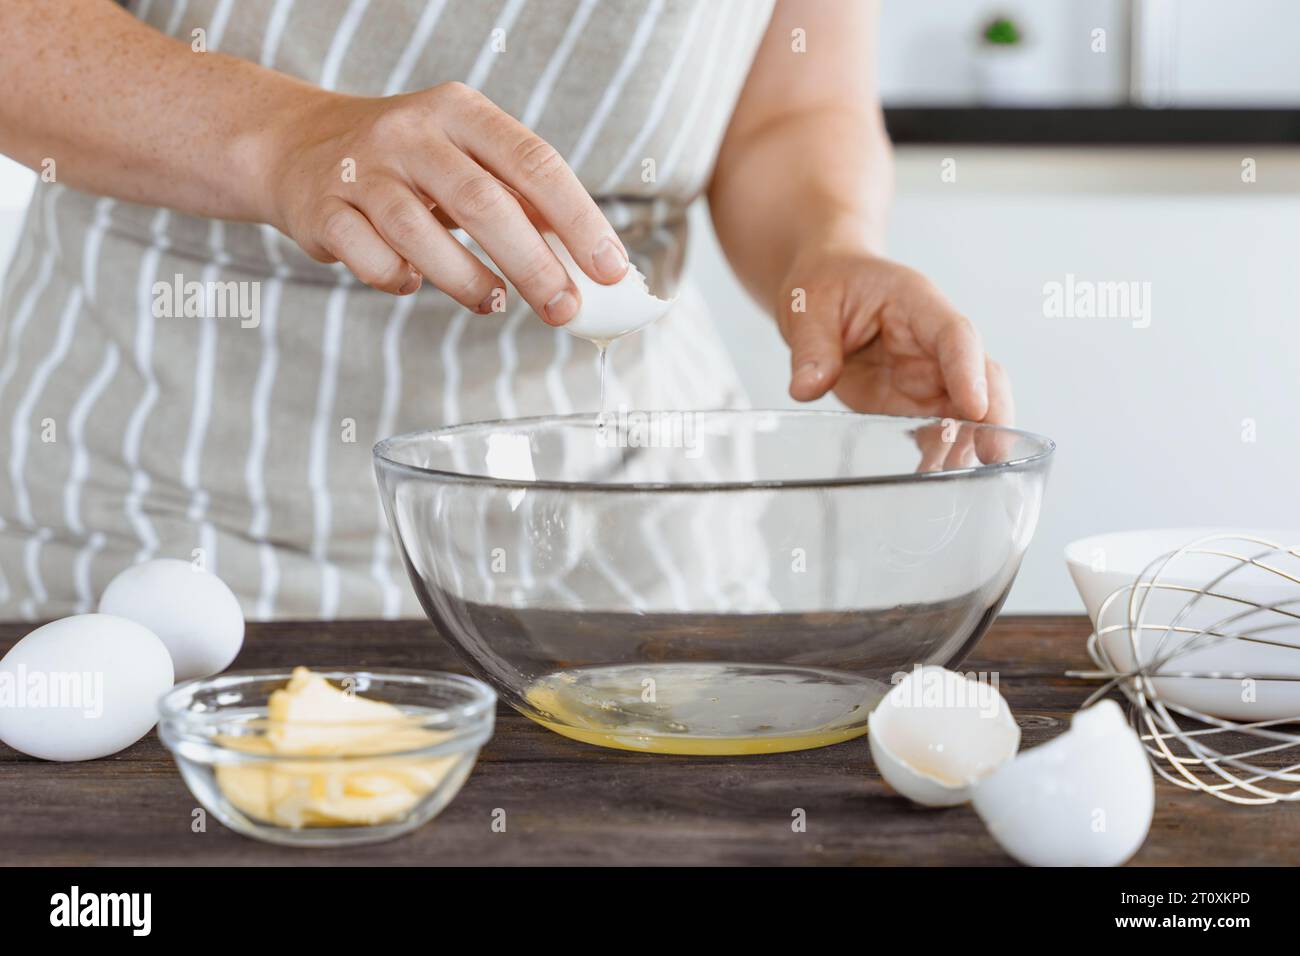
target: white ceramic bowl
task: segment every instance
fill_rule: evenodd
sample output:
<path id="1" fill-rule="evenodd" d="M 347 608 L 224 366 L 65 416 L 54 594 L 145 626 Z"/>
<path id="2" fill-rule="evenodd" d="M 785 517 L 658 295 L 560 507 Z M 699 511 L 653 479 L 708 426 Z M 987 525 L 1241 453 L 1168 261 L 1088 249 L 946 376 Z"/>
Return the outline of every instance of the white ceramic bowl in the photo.
<path id="1" fill-rule="evenodd" d="M 1153 681 L 1164 700 L 1223 718 L 1242 721 L 1275 720 L 1300 715 L 1300 619 L 1291 624 L 1278 614 L 1258 616 L 1239 623 L 1238 631 L 1265 623 L 1282 625 L 1268 632 L 1268 639 L 1285 647 L 1230 638 L 1202 644 L 1163 663 L 1155 672 L 1168 675 L 1218 673 L 1219 678 L 1169 676 Z M 1128 621 L 1128 593 L 1114 600 L 1102 615 L 1104 602 L 1115 590 L 1132 584 L 1153 560 L 1208 536 L 1230 534 L 1248 535 L 1286 546 L 1300 544 L 1300 531 L 1193 527 L 1118 532 L 1089 537 L 1071 543 L 1065 550 L 1066 563 L 1096 630 Z M 1236 571 L 1216 588 L 1217 592 L 1264 604 L 1292 600 L 1300 602 L 1300 586 L 1269 572 L 1248 566 Z M 1190 554 L 1177 557 L 1160 576 L 1160 582 L 1199 589 L 1235 564 L 1232 559 L 1209 554 Z M 1149 593 L 1144 616 L 1146 625 L 1169 625 L 1193 595 L 1156 588 Z M 1247 607 L 1224 598 L 1204 598 L 1181 621 L 1179 625 L 1203 629 Z M 1147 662 L 1189 642 L 1193 635 L 1174 635 L 1145 627 L 1138 643 L 1138 657 Z M 1126 628 L 1103 637 L 1105 651 L 1120 669 L 1134 667 L 1133 645 Z M 1207 543 L 1205 548 L 1255 556 L 1267 547 L 1240 539 Z M 1282 554 L 1269 559 L 1272 564 L 1300 578 L 1300 558 Z M 1287 679 L 1257 679 L 1247 691 L 1242 676 L 1259 678 L 1267 675 Z"/>

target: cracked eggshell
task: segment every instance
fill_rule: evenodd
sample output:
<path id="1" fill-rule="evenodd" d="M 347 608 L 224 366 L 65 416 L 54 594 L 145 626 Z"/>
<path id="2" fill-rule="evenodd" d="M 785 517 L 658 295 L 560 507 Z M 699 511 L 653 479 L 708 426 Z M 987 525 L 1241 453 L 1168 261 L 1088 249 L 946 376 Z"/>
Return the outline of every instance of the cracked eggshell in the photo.
<path id="1" fill-rule="evenodd" d="M 98 609 L 101 613 L 115 615 L 141 624 L 159 637 L 171 655 L 174 663 L 176 680 L 180 681 L 215 675 L 230 665 L 242 646 L 245 622 L 237 599 L 231 590 L 219 577 L 188 562 L 175 559 L 155 559 L 128 568 L 113 578 L 102 595 Z"/>
<path id="2" fill-rule="evenodd" d="M 662 317 L 673 307 L 678 298 L 663 300 L 650 294 L 644 275 L 631 263 L 623 279 L 612 285 L 603 285 L 590 278 L 576 263 L 567 249 L 554 233 L 543 233 L 546 240 L 568 272 L 580 294 L 581 305 L 576 316 L 561 328 L 573 335 L 598 343 L 606 343 L 641 329 Z"/>
<path id="3" fill-rule="evenodd" d="M 1116 866 L 1126 861 L 1140 848 L 1149 830 L 1154 808 L 1153 776 L 1145 749 L 1115 701 L 1105 700 L 1073 716 L 1070 729 L 1053 740 L 1024 753 L 973 788 L 973 805 L 998 843 L 1019 862 L 1035 866 Z"/>
<path id="4" fill-rule="evenodd" d="M 995 687 L 935 665 L 915 668 L 884 697 L 869 717 L 869 746 L 876 765 L 885 781 L 898 793 L 918 803 L 935 807 L 953 806 L 969 801 L 971 785 L 1013 758 L 1019 746 L 1020 732 L 1004 699 Z"/>

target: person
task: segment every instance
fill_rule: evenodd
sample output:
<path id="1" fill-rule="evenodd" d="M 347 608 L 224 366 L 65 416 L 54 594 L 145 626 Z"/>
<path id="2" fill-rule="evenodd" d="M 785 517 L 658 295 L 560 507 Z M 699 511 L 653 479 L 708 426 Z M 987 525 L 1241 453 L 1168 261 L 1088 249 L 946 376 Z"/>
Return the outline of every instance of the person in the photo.
<path id="1" fill-rule="evenodd" d="M 771 310 L 791 355 L 790 396 L 804 402 L 832 392 L 852 410 L 1008 422 L 1013 412 L 1006 374 L 986 356 L 975 328 L 926 278 L 882 255 L 892 162 L 873 75 L 877 13 L 874 3 L 782 0 L 239 0 L 61 0 L 9 0 L 0 28 L 0 151 L 41 172 L 0 302 L 0 460 L 0 617 L 45 618 L 91 609 L 108 579 L 131 563 L 160 555 L 195 559 L 227 580 L 252 619 L 418 614 L 375 496 L 369 448 L 376 438 L 442 423 L 595 410 L 594 350 L 561 330 L 581 305 L 576 287 L 540 233 L 552 228 L 584 272 L 602 284 L 620 280 L 632 258 L 656 290 L 680 290 L 681 302 L 668 317 L 618 344 L 610 403 L 642 408 L 718 408 L 744 403 L 743 391 L 697 293 L 681 275 L 689 204 L 705 194 L 721 248 L 750 293 Z"/>

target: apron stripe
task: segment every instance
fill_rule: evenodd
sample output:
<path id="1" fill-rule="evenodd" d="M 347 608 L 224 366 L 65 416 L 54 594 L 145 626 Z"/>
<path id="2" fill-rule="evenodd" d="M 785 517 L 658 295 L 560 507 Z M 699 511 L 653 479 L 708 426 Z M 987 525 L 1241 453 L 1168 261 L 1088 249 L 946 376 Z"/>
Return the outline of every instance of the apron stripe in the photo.
<path id="1" fill-rule="evenodd" d="M 704 142 L 720 142 L 725 132 L 746 74 L 747 66 L 752 56 L 749 52 L 761 39 L 761 31 L 744 38 L 750 41 L 734 43 L 725 58 L 725 67 L 722 72 L 717 95 L 712 98 L 712 110 L 708 123 L 696 131 L 696 135 Z M 717 156 L 696 151 L 692 157 L 689 178 L 703 180 L 709 173 Z"/>
<path id="2" fill-rule="evenodd" d="M 7 345 L 8 352 L 3 368 L 0 368 L 0 398 L 18 367 L 22 344 L 22 336 L 34 312 L 36 302 L 41 300 L 53 274 L 53 260 L 45 257 L 41 262 L 38 274 L 24 296 L 10 327 Z"/>
<path id="3" fill-rule="evenodd" d="M 476 89 L 481 89 L 501 53 L 493 48 L 497 39 L 495 35 L 500 30 L 503 36 L 508 36 L 511 27 L 526 5 L 526 0 L 509 0 L 479 51 L 478 56 L 465 81 L 467 85 Z"/>
<path id="4" fill-rule="evenodd" d="M 100 371 L 74 405 L 69 420 L 69 430 L 72 443 L 72 457 L 64 490 L 65 519 L 70 532 L 80 537 L 86 534 L 80 518 L 79 503 L 80 489 L 86 478 L 89 462 L 84 440 L 84 419 L 116 373 L 120 357 L 118 346 L 110 340 Z M 111 213 L 116 201 L 107 197 L 102 197 L 95 202 L 95 216 L 87 232 L 83 252 L 82 277 L 87 307 L 92 308 L 97 304 L 98 277 L 104 237 L 111 224 Z M 78 596 L 78 609 L 89 604 L 89 582 L 90 563 L 97 549 L 89 541 L 79 553 L 73 569 L 74 587 Z M 98 533 L 90 537 L 102 547 L 103 535 Z"/>
<path id="5" fill-rule="evenodd" d="M 337 383 L 337 374 L 348 288 L 339 284 L 331 291 L 326 310 L 326 319 L 321 345 L 322 361 L 308 463 L 308 483 L 311 493 L 313 513 L 312 559 L 321 566 L 321 591 L 320 614 L 323 619 L 330 620 L 337 616 L 339 586 L 337 570 L 329 560 L 329 543 L 332 515 L 328 468 L 328 445 L 333 431 L 332 420 Z"/>
<path id="6" fill-rule="evenodd" d="M 462 421 L 460 410 L 459 393 L 461 374 L 458 350 L 458 343 L 468 321 L 469 311 L 461 309 L 457 312 L 449 324 L 442 343 L 441 351 L 444 379 L 442 410 L 442 421 L 447 424 L 456 424 Z"/>
<path id="7" fill-rule="evenodd" d="M 181 22 L 187 12 L 188 0 L 175 0 L 171 9 L 171 16 L 167 22 L 164 32 L 173 37 L 177 36 Z"/>
<path id="8" fill-rule="evenodd" d="M 74 563 L 74 585 L 77 596 L 76 613 L 89 613 L 96 605 L 95 592 L 92 586 L 91 571 L 93 560 L 104 548 L 107 537 L 101 532 L 96 531 L 89 536 L 87 543 L 78 553 Z"/>
<path id="9" fill-rule="evenodd" d="M 570 59 L 574 47 L 596 6 L 597 0 L 582 0 L 570 21 L 554 53 L 539 77 L 521 117 L 521 123 L 531 129 L 535 129 L 550 98 L 551 92 L 560 73 Z"/>
<path id="10" fill-rule="evenodd" d="M 11 321 L 7 321 L 4 328 L 5 362 L 0 371 L 0 394 L 2 394 L 17 367 L 17 357 L 20 353 L 22 333 L 31 313 L 30 305 Z M 33 253 L 34 244 L 22 243 L 16 260 L 8 278 L 8 284 L 21 289 L 28 279 L 28 269 L 35 264 L 38 276 L 44 274 L 46 283 L 52 267 L 48 258 L 43 258 L 37 264 L 37 258 Z M 0 561 L 0 604 L 11 600 L 13 593 L 5 568 Z M 0 533 L 8 527 L 8 522 L 0 518 Z M 34 197 L 34 203 L 42 202 L 40 195 Z M 25 300 L 34 300 L 34 296 L 29 295 Z"/>
<path id="11" fill-rule="evenodd" d="M 197 318 L 199 335 L 191 419 L 181 463 L 181 485 L 191 494 L 186 518 L 200 529 L 198 546 L 202 549 L 206 568 L 215 573 L 217 569 L 216 536 L 207 513 L 210 496 L 202 481 L 201 468 L 203 450 L 213 410 L 213 396 L 218 344 L 218 319 L 215 315 L 215 298 L 212 285 L 219 277 L 226 258 L 223 248 L 223 222 L 213 219 L 209 231 L 209 249 L 214 259 L 203 269 L 202 278 L 206 291 L 204 314 Z"/>
<path id="12" fill-rule="evenodd" d="M 343 17 L 335 34 L 324 62 L 319 83 L 325 90 L 332 90 L 336 88 L 339 73 L 346 53 L 364 16 L 370 0 L 352 0 Z"/>
<path id="13" fill-rule="evenodd" d="M 83 275 L 82 280 L 86 298 L 91 305 L 96 304 L 97 276 L 100 260 L 100 252 L 104 235 L 110 224 L 110 212 L 114 202 L 111 198 L 104 197 L 97 200 L 95 204 L 95 219 L 87 232 L 83 255 Z"/>
<path id="14" fill-rule="evenodd" d="M 60 319 L 57 337 L 50 351 L 37 367 L 27 390 L 16 409 L 12 424 L 9 469 L 14 488 L 18 521 L 36 532 L 29 540 L 26 552 L 26 563 L 31 594 L 24 604 L 24 616 L 30 619 L 36 617 L 37 609 L 46 602 L 48 596 L 39 565 L 39 556 L 42 546 L 53 536 L 50 529 L 36 526 L 24 475 L 29 437 L 29 419 L 51 375 L 68 354 L 82 302 L 82 290 L 75 286 L 68 297 Z"/>
<path id="15" fill-rule="evenodd" d="M 374 441 L 378 441 L 393 434 L 402 390 L 402 374 L 399 350 L 403 331 L 416 300 L 416 295 L 397 297 L 387 323 L 382 346 L 384 366 L 383 396 Z M 395 618 L 400 610 L 401 592 L 394 581 L 393 571 L 390 566 L 391 536 L 383 511 L 382 503 L 376 494 L 377 528 L 372 547 L 371 575 L 380 587 L 382 599 L 381 615 L 387 619 Z"/>
<path id="16" fill-rule="evenodd" d="M 262 65 L 270 68 L 274 66 L 275 59 L 291 12 L 294 4 L 294 0 L 278 0 L 272 9 L 265 30 L 259 60 Z"/>
<path id="17" fill-rule="evenodd" d="M 557 330 L 552 337 L 555 349 L 553 357 L 544 374 L 544 378 L 547 391 L 556 413 L 561 415 L 570 414 L 573 410 L 573 405 L 564 385 L 563 373 L 568 364 L 573 347 L 573 336 L 561 330 Z"/>
<path id="18" fill-rule="evenodd" d="M 515 342 L 516 331 L 525 318 L 526 303 L 518 301 L 503 323 L 497 341 L 501 366 L 494 385 L 501 418 L 514 418 L 519 417 L 518 407 L 513 390 L 515 376 L 519 365 L 517 348 Z"/>
<path id="19" fill-rule="evenodd" d="M 234 4 L 234 0 L 221 0 L 211 19 L 206 38 L 206 49 L 210 52 L 216 52 L 219 48 L 225 32 Z"/>
<path id="20" fill-rule="evenodd" d="M 20 603 L 20 614 L 24 620 L 35 620 L 38 615 L 38 609 L 48 603 L 48 595 L 40 569 L 40 556 L 42 548 L 53 536 L 52 530 L 46 526 L 35 529 L 33 534 L 28 538 L 24 550 L 24 560 L 30 595 Z"/>
<path id="21" fill-rule="evenodd" d="M 124 502 L 124 510 L 140 541 L 140 548 L 135 557 L 136 562 L 152 558 L 159 545 L 157 533 L 145 513 L 143 501 L 152 484 L 151 477 L 140 463 L 140 451 L 145 424 L 159 396 L 160 388 L 152 368 L 152 356 L 155 327 L 152 286 L 158 274 L 161 256 L 168 248 L 167 227 L 170 214 L 167 210 L 159 210 L 152 223 L 153 244 L 145 249 L 141 261 L 137 286 L 136 323 L 134 358 L 137 372 L 144 382 L 144 391 L 128 422 L 123 441 L 123 459 L 131 473 L 130 486 Z"/>
<path id="22" fill-rule="evenodd" d="M 677 127 L 678 132 L 657 170 L 660 182 L 670 182 L 687 145 L 699 134 L 696 128 L 699 116 L 705 104 L 707 97 L 697 94 L 691 101 L 685 115 L 681 119 Z M 734 0 L 723 0 L 727 5 L 715 23 L 706 52 L 703 57 L 704 69 L 701 89 L 711 90 L 720 60 L 717 47 L 722 37 L 733 30 Z"/>
<path id="23" fill-rule="evenodd" d="M 81 519 L 80 494 L 88 472 L 89 458 L 85 440 L 85 427 L 88 416 L 116 374 L 120 358 L 120 350 L 115 343 L 110 342 L 100 369 L 74 405 L 68 421 L 68 429 L 72 447 L 72 456 L 68 479 L 64 488 L 64 503 L 65 519 L 69 531 L 78 536 L 85 536 L 86 531 Z"/>
<path id="24" fill-rule="evenodd" d="M 279 569 L 274 547 L 267 540 L 270 522 L 265 483 L 265 456 L 270 428 L 270 406 L 279 358 L 277 330 L 285 276 L 288 271 L 281 257 L 271 230 L 267 229 L 261 235 L 268 259 L 273 265 L 275 274 L 267 283 L 265 301 L 261 312 L 259 333 L 261 345 L 258 370 L 250 403 L 250 438 L 248 455 L 245 462 L 245 484 L 250 503 L 251 516 L 247 534 L 257 545 L 261 575 L 255 614 L 260 619 L 274 618 L 275 596 L 279 578 Z"/>
<path id="25" fill-rule="evenodd" d="M 383 95 L 390 96 L 405 91 L 410 76 L 420 56 L 424 50 L 446 6 L 446 0 L 431 0 L 424 8 L 408 43 L 399 58 L 384 87 Z"/>
<path id="26" fill-rule="evenodd" d="M 639 62 L 648 42 L 653 28 L 664 7 L 663 0 L 653 0 L 638 23 L 630 44 L 613 78 L 606 88 L 594 113 L 568 157 L 569 164 L 575 172 L 579 171 L 597 142 L 597 138 L 619 97 L 627 80 Z"/>
<path id="27" fill-rule="evenodd" d="M 686 32 L 686 36 L 678 46 L 653 103 L 639 132 L 606 178 L 601 188 L 602 192 L 611 192 L 626 172 L 628 167 L 639 158 L 644 158 L 642 152 L 652 133 L 657 130 L 678 88 L 678 80 L 685 63 L 706 5 L 698 3 L 694 7 Z"/>

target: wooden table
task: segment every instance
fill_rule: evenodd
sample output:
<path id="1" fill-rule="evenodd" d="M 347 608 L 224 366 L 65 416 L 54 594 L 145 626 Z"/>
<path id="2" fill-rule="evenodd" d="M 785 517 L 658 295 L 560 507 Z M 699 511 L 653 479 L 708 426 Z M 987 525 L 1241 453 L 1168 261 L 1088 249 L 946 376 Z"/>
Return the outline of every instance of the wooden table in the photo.
<path id="1" fill-rule="evenodd" d="M 873 769 L 865 738 L 818 750 L 743 758 L 678 757 L 636 754 L 590 747 L 561 737 L 502 707 L 495 732 L 459 797 L 432 824 L 388 844 L 340 850 L 299 850 L 266 845 L 238 836 L 210 818 L 205 832 L 191 832 L 194 801 L 154 733 L 113 758 L 67 765 L 37 761 L 0 746 L 0 864 L 92 864 L 926 864 L 997 865 L 1009 863 L 969 807 L 938 811 L 917 808 L 889 791 Z M 961 669 L 1000 672 L 1003 691 L 1023 728 L 1023 746 L 1034 746 L 1061 732 L 1093 685 L 1063 677 L 1065 669 L 1085 665 L 1086 620 L 1072 617 L 1002 617 Z M 1157 781 L 1156 815 L 1150 837 L 1134 862 L 1149 865 L 1294 864 L 1300 860 L 1300 808 L 1282 805 L 1261 808 L 1237 807 Z M 290 623 L 251 625 L 236 668 L 306 665 L 379 666 L 460 669 L 459 661 L 429 625 L 417 622 L 353 622 L 336 624 Z M 0 650 L 9 648 L 31 625 L 0 625 Z M 806 811 L 807 832 L 792 832 L 792 812 Z M 491 822 L 496 809 L 505 810 L 506 832 L 494 832 Z"/>

